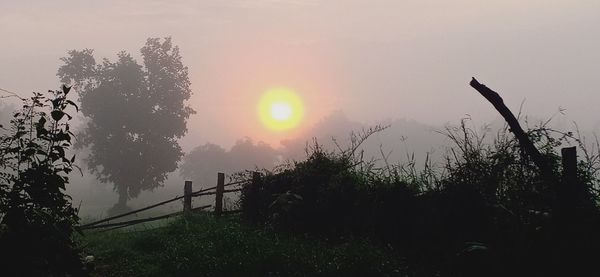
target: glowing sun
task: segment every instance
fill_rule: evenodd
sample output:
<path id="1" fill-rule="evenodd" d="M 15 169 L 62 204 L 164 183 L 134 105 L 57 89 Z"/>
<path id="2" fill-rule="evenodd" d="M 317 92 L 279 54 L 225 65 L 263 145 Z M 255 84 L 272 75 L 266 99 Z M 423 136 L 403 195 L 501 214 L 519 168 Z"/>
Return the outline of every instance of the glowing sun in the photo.
<path id="1" fill-rule="evenodd" d="M 298 126 L 303 116 L 303 106 L 300 99 L 292 90 L 284 88 L 278 88 L 276 89 L 270 89 L 263 94 L 259 102 L 258 109 L 260 119 L 265 126 L 270 129 L 276 131 L 282 131 L 292 129 Z"/>

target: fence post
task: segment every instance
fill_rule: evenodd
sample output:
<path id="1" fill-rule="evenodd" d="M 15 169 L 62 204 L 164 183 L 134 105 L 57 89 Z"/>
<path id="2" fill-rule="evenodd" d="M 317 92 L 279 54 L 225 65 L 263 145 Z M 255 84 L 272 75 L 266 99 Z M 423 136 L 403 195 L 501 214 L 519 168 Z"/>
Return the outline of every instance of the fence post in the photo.
<path id="1" fill-rule="evenodd" d="M 184 196 L 183 211 L 186 216 L 190 214 L 191 213 L 192 205 L 192 181 L 185 181 L 184 188 Z"/>
<path id="2" fill-rule="evenodd" d="M 252 180 L 251 188 L 251 193 L 255 198 L 258 194 L 259 188 L 259 185 L 261 177 L 260 172 L 254 171 L 252 174 Z"/>
<path id="3" fill-rule="evenodd" d="M 558 191 L 559 195 L 558 195 L 560 203 L 563 209 L 567 209 L 563 212 L 567 212 L 573 208 L 577 205 L 578 197 L 578 193 L 581 188 L 578 182 L 577 173 L 577 154 L 576 147 L 567 147 L 561 149 L 563 172 L 562 178 L 561 187 Z"/>
<path id="4" fill-rule="evenodd" d="M 245 201 L 241 204 L 243 204 L 243 215 L 251 221 L 255 221 L 260 219 L 260 212 L 261 208 L 259 204 L 259 200 L 260 196 L 259 197 L 261 186 L 261 176 L 260 172 L 254 171 L 252 173 L 252 177 L 251 182 L 245 196 Z"/>
<path id="5" fill-rule="evenodd" d="M 215 200 L 215 215 L 216 217 L 220 217 L 222 213 L 223 199 L 224 188 L 224 184 L 225 174 L 219 172 L 218 174 L 218 178 L 217 182 Z"/>

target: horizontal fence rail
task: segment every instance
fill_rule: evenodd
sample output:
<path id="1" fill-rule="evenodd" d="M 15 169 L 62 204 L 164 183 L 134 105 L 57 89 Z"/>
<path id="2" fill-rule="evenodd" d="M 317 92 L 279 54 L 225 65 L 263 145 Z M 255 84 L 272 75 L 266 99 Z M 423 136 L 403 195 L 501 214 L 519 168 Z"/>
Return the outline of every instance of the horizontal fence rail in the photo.
<path id="1" fill-rule="evenodd" d="M 159 216 L 146 218 L 142 219 L 137 219 L 133 220 L 114 223 L 110 223 L 104 224 L 85 227 L 80 227 L 81 230 L 93 229 L 111 227 L 124 227 L 146 222 L 154 221 L 171 217 L 179 215 L 183 213 L 183 211 L 179 211 L 177 212 L 172 213 L 165 215 Z M 212 205 L 205 205 L 192 209 L 192 211 L 202 210 L 211 206 Z"/>
<path id="2" fill-rule="evenodd" d="M 215 195 L 215 207 L 214 212 L 216 217 L 227 214 L 239 213 L 242 210 L 235 210 L 223 211 L 223 193 L 241 192 L 244 188 L 228 189 L 224 188 L 251 182 L 257 177 L 257 171 L 251 179 L 232 182 L 224 184 L 224 173 L 218 173 L 218 181 L 216 186 L 203 189 L 193 192 L 191 188 L 193 183 L 186 180 L 184 187 L 184 195 L 175 197 L 164 201 L 131 211 L 75 227 L 80 231 L 87 230 L 105 228 L 103 231 L 107 231 L 134 225 L 141 223 L 154 221 L 171 217 L 182 215 L 186 215 L 196 211 L 203 210 L 213 205 L 208 205 L 192 208 L 191 198 L 208 195 Z M 109 222 L 124 217 L 154 208 L 177 201 L 183 199 L 184 201 L 183 210 L 165 215 L 112 223 L 107 223 Z"/>

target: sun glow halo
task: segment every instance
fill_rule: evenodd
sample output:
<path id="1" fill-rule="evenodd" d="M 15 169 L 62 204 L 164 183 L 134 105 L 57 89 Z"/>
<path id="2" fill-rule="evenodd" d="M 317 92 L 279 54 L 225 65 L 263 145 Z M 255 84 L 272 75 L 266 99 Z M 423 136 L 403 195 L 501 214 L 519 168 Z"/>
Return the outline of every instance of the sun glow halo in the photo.
<path id="1" fill-rule="evenodd" d="M 266 91 L 262 96 L 260 100 L 258 109 L 260 118 L 263 124 L 268 128 L 275 131 L 283 131 L 295 128 L 301 121 L 303 114 L 303 107 L 300 99 L 292 90 L 284 88 L 279 88 Z"/>
<path id="2" fill-rule="evenodd" d="M 271 114 L 272 118 L 278 121 L 283 121 L 287 120 L 291 117 L 292 113 L 292 109 L 288 103 L 274 103 L 271 107 Z"/>

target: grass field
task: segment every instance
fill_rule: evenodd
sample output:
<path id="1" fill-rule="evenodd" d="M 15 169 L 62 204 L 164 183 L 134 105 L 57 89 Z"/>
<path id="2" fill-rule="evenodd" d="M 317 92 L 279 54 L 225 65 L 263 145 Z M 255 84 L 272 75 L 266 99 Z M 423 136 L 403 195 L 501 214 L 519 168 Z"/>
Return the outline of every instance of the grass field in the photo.
<path id="1" fill-rule="evenodd" d="M 277 234 L 242 225 L 237 218 L 225 218 L 218 220 L 207 214 L 198 214 L 188 219 L 177 219 L 163 227 L 144 230 L 111 231 L 100 233 L 89 233 L 78 239 L 88 255 L 95 255 L 95 265 L 94 276 L 410 276 L 402 259 L 392 254 L 390 250 L 373 244 L 365 240 L 354 240 L 346 239 L 335 242 L 311 238 Z"/>

